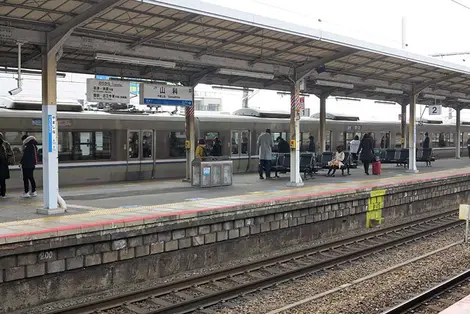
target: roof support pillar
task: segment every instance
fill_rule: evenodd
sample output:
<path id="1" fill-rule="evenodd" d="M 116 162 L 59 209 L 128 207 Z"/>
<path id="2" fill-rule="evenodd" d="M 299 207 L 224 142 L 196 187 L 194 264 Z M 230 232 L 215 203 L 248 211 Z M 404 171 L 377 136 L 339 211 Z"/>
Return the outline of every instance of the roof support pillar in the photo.
<path id="1" fill-rule="evenodd" d="M 325 152 L 326 150 L 326 99 L 327 99 L 329 95 L 323 92 L 320 96 L 320 118 L 319 139 L 319 152 Z"/>
<path id="2" fill-rule="evenodd" d="M 290 127 L 290 147 L 291 151 L 290 158 L 290 181 L 287 186 L 299 187 L 304 185 L 301 177 L 300 170 L 300 103 L 300 81 L 298 80 L 293 82 L 291 92 L 291 104 Z"/>
<path id="3" fill-rule="evenodd" d="M 38 213 L 50 215 L 63 213 L 66 209 L 62 208 L 58 208 L 58 201 L 59 197 L 58 192 L 58 161 L 57 138 L 57 120 L 56 116 L 57 110 L 57 82 L 56 78 L 57 66 L 56 53 L 49 53 L 45 50 L 42 56 L 42 147 L 43 173 L 43 180 L 44 208 L 38 209 Z"/>
<path id="4" fill-rule="evenodd" d="M 458 106 L 456 108 L 456 133 L 457 137 L 456 142 L 456 154 L 455 158 L 458 159 L 462 158 L 461 157 L 461 147 L 463 143 L 463 138 L 461 132 L 461 108 L 462 107 Z"/>
<path id="5" fill-rule="evenodd" d="M 409 162 L 408 164 L 409 168 L 407 172 L 418 173 L 416 162 L 416 107 L 417 97 L 419 93 L 416 93 L 414 86 L 413 88 L 410 97 L 409 120 Z"/>
<path id="6" fill-rule="evenodd" d="M 406 113 L 407 106 L 407 102 L 403 102 L 401 105 L 401 148 L 403 148 L 407 147 L 407 125 L 406 121 L 407 111 Z"/>
<path id="7" fill-rule="evenodd" d="M 196 140 L 195 124 L 195 120 L 194 109 L 195 111 L 194 102 L 194 85 L 193 90 L 192 96 L 193 98 L 192 105 L 185 108 L 185 126 L 186 144 L 185 142 L 186 150 L 186 175 L 183 181 L 192 182 L 192 162 L 195 158 Z"/>

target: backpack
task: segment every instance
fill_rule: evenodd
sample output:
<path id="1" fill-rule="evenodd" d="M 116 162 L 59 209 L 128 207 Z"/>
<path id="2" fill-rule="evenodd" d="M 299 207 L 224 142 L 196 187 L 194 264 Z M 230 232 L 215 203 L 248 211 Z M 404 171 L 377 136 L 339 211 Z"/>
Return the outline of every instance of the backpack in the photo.
<path id="1" fill-rule="evenodd" d="M 13 152 L 9 143 L 4 141 L 0 146 L 0 158 L 7 160 L 7 161 L 9 165 L 13 165 L 15 164 L 15 160 Z"/>

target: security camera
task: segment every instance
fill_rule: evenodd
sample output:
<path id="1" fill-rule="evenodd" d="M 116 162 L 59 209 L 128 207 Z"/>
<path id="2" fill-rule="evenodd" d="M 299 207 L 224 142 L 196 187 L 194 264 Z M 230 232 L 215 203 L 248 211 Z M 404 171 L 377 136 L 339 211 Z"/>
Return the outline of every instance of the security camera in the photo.
<path id="1" fill-rule="evenodd" d="M 20 87 L 16 88 L 12 90 L 11 89 L 8 93 L 13 96 L 14 95 L 20 94 L 19 93 L 23 90 L 21 89 L 23 88 Z"/>

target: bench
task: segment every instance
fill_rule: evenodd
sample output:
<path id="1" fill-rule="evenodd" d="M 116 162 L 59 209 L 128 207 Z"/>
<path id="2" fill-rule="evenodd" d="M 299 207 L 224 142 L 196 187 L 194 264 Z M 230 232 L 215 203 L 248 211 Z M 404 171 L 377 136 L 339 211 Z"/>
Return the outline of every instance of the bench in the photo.
<path id="1" fill-rule="evenodd" d="M 376 151 L 376 155 L 380 158 L 381 163 L 386 164 L 397 164 L 397 166 L 403 165 L 406 168 L 409 162 L 409 151 L 408 147 L 403 149 L 389 149 L 383 150 L 378 153 Z M 432 148 L 428 148 L 424 149 L 421 148 L 416 150 L 416 162 L 425 162 L 427 166 L 431 166 L 431 163 L 435 161 L 435 157 L 434 157 L 432 152 Z"/>
<path id="2" fill-rule="evenodd" d="M 303 175 L 304 179 L 308 180 L 308 177 L 313 178 L 313 176 L 319 169 L 316 162 L 317 156 L 315 153 L 300 153 L 300 171 Z M 284 173 L 290 172 L 290 154 L 284 153 L 273 153 L 272 158 L 272 163 L 271 170 L 275 172 L 276 178 L 278 173 Z"/>
<path id="3" fill-rule="evenodd" d="M 345 175 L 344 173 L 345 169 L 347 171 L 347 175 L 350 175 L 350 169 L 353 168 L 357 168 L 357 164 L 353 159 L 352 154 L 351 154 L 348 152 L 344 152 L 345 154 L 345 158 L 344 158 L 342 167 L 339 168 L 342 172 L 343 177 Z M 325 167 L 323 168 L 330 170 L 333 168 L 327 164 L 329 163 L 327 162 Z M 328 156 L 330 156 L 329 154 L 331 154 L 331 157 L 329 157 L 329 160 L 330 162 L 333 158 L 333 154 L 331 153 L 328 153 Z M 334 175 L 335 174 L 331 175 L 334 176 Z"/>

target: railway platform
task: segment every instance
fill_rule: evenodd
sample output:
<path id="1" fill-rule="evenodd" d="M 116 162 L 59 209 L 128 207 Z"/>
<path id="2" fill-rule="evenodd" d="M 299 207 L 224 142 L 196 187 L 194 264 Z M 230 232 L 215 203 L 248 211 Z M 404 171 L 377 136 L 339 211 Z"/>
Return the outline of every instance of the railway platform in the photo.
<path id="1" fill-rule="evenodd" d="M 154 220 L 163 217 L 173 219 L 194 213 L 208 213 L 229 209 L 235 209 L 280 199 L 294 201 L 298 197 L 309 196 L 313 197 L 353 192 L 356 190 L 396 184 L 405 184 L 417 180 L 444 177 L 453 174 L 470 172 L 470 168 L 465 167 L 470 164 L 467 159 L 457 160 L 440 160 L 431 167 L 422 167 L 417 175 L 405 172 L 402 168 L 391 165 L 382 165 L 383 173 L 379 176 L 366 176 L 360 168 L 351 170 L 351 176 L 325 177 L 322 171 L 312 179 L 306 181 L 303 188 L 290 188 L 286 186 L 289 176 L 280 174 L 280 179 L 259 180 L 257 174 L 234 175 L 233 185 L 229 187 L 207 188 L 195 188 L 180 180 L 166 180 L 138 182 L 127 182 L 119 184 L 95 185 L 70 187 L 61 189 L 61 196 L 66 200 L 68 208 L 66 214 L 60 216 L 46 217 L 35 212 L 42 204 L 40 190 L 37 198 L 22 199 L 20 190 L 11 190 L 6 200 L 1 200 L 0 221 L 0 243 L 11 236 L 21 241 L 23 235 L 32 235 L 49 230 L 46 234 L 60 235 L 63 228 L 68 235 L 75 229 L 77 233 L 87 230 L 87 226 L 94 230 L 101 224 L 104 226 L 114 221 L 132 224 L 148 219 Z"/>
<path id="2" fill-rule="evenodd" d="M 61 193 L 70 207 L 66 215 L 46 217 L 37 215 L 36 208 L 40 206 L 40 199 L 22 199 L 14 196 L 2 201 L 0 212 L 0 301 L 5 300 L 4 307 L 9 312 L 58 300 L 85 295 L 126 285 L 182 273 L 284 248 L 294 245 L 334 236 L 343 232 L 373 227 L 377 225 L 392 223 L 395 219 L 447 210 L 470 201 L 470 170 L 468 159 L 458 160 L 439 160 L 430 168 L 422 167 L 420 173 L 412 174 L 394 166 L 384 166 L 382 176 L 366 176 L 361 169 L 353 169 L 350 176 L 325 177 L 320 174 L 300 188 L 287 188 L 288 175 L 276 180 L 259 180 L 257 174 L 234 176 L 234 185 L 230 187 L 204 189 L 192 187 L 180 181 L 158 181 L 100 186 L 62 188 Z M 28 285 L 18 285 L 21 280 Z"/>

